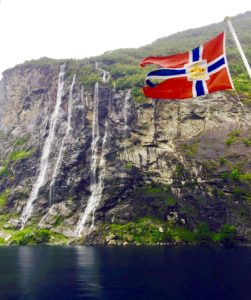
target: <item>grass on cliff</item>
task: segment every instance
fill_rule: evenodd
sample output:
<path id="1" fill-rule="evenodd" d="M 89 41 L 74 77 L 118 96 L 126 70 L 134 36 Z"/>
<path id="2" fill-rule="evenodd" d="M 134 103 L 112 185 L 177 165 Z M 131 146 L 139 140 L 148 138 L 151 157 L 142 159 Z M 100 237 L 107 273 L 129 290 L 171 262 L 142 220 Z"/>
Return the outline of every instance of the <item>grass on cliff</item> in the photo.
<path id="1" fill-rule="evenodd" d="M 54 244 L 67 244 L 68 239 L 65 236 L 46 229 L 24 228 L 24 229 L 14 232 L 11 237 L 9 241 L 10 244 L 21 245 L 33 245 Z"/>
<path id="2" fill-rule="evenodd" d="M 134 222 L 130 222 L 126 224 L 111 224 L 109 234 L 113 236 L 114 238 L 124 242 L 148 245 L 150 244 L 163 243 L 217 243 L 228 245 L 233 244 L 235 241 L 237 236 L 236 227 L 226 224 L 218 231 L 216 232 L 211 231 L 207 223 L 200 223 L 197 228 L 193 230 L 191 230 L 181 225 L 175 225 L 169 222 L 164 222 L 160 220 L 147 217 L 141 218 Z"/>
<path id="3" fill-rule="evenodd" d="M 8 198 L 10 194 L 10 190 L 11 189 L 7 188 L 1 193 L 0 194 L 0 208 L 4 207 L 6 205 Z"/>
<path id="4" fill-rule="evenodd" d="M 45 244 L 49 242 L 51 237 L 49 231 L 45 229 L 39 229 L 33 230 L 29 228 L 27 228 L 19 231 L 14 234 L 13 235 L 10 240 L 11 245 L 12 244 L 23 245 L 32 245 Z"/>
<path id="5" fill-rule="evenodd" d="M 26 159 L 30 157 L 34 154 L 35 150 L 34 148 L 30 149 L 26 149 L 28 141 L 30 140 L 30 135 L 27 135 L 15 140 L 12 143 L 12 151 L 8 154 L 6 158 L 2 160 L 0 167 L 0 180 L 2 176 L 3 177 L 10 177 L 12 176 L 11 165 L 21 160 Z"/>
<path id="6" fill-rule="evenodd" d="M 14 151 L 10 154 L 9 159 L 11 161 L 16 161 L 31 157 L 34 152 L 34 150 L 17 150 L 15 151 Z"/>

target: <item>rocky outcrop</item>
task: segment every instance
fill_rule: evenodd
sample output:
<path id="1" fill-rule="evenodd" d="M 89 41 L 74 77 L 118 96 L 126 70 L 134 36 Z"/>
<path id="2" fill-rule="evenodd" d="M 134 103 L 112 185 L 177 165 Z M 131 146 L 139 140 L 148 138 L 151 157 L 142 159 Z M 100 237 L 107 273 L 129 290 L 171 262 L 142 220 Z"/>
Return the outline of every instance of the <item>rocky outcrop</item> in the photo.
<path id="1" fill-rule="evenodd" d="M 52 142 L 45 179 L 33 204 L 33 210 L 24 226 L 34 225 L 61 233 L 73 239 L 77 237 L 76 228 L 90 202 L 94 201 L 92 209 L 84 225 L 89 228 L 93 243 L 100 240 L 99 229 L 106 224 L 123 224 L 147 216 L 184 225 L 191 229 L 206 221 L 214 231 L 226 224 L 235 225 L 240 236 L 250 239 L 250 228 L 251 128 L 251 113 L 249 109 L 241 106 L 233 93 L 217 93 L 191 100 L 166 102 L 149 100 L 143 104 L 137 104 L 129 91 L 112 90 L 108 82 L 102 82 L 103 75 L 101 68 L 93 72 L 100 76 L 100 80 L 95 103 L 94 87 L 85 87 L 77 75 L 72 90 L 72 99 L 69 95 L 73 79 L 70 62 L 65 66 L 64 86 L 58 119 L 55 125 L 55 137 Z M 2 225 L 20 228 L 20 217 L 26 206 L 39 172 L 44 144 L 50 130 L 51 118 L 57 99 L 59 64 L 52 65 L 22 65 L 5 72 L 0 85 L 0 125 L 1 135 L 0 158 L 0 202 L 1 214 L 6 216 Z M 69 101 L 72 101 L 71 108 L 70 129 L 66 135 L 69 118 Z M 53 197 L 50 191 L 53 175 Z M 99 194 L 93 194 L 95 189 L 99 188 Z M 92 187 L 101 180 L 102 185 Z"/>

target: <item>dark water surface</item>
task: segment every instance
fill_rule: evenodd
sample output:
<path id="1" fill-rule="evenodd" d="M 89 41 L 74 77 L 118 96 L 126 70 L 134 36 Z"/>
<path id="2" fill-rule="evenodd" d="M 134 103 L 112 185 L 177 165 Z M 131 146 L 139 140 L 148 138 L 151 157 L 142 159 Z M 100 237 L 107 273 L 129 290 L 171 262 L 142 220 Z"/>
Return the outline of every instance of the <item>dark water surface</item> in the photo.
<path id="1" fill-rule="evenodd" d="M 158 247 L 116 247 L 112 248 L 98 247 L 68 247 L 20 246 L 0 247 L 0 299 L 33 299 L 37 300 L 44 299 L 82 299 L 129 300 L 134 299 L 197 300 L 251 300 L 251 248 L 246 247 L 229 249 L 198 247 L 176 247 L 172 248 Z"/>

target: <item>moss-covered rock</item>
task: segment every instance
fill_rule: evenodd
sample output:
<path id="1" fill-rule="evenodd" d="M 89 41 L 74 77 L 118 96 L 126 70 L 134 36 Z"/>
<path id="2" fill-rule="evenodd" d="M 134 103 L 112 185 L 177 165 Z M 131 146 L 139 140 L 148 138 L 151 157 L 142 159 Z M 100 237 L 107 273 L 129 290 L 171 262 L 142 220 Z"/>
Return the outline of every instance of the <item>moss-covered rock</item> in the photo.
<path id="1" fill-rule="evenodd" d="M 25 228 L 13 234 L 10 240 L 10 244 L 25 245 L 32 245 L 45 244 L 49 243 L 51 236 L 50 231 L 49 231 L 45 229 L 39 229 Z"/>
<path id="2" fill-rule="evenodd" d="M 201 223 L 194 229 L 189 229 L 183 225 L 174 225 L 173 223 L 147 217 L 125 224 L 110 224 L 109 229 L 102 232 L 104 236 L 103 238 L 106 243 L 110 245 L 133 244 L 147 245 L 152 244 L 169 244 L 186 243 L 193 244 L 200 243 L 223 244 L 227 246 L 232 245 L 237 241 L 237 232 L 235 227 L 226 224 L 218 231 L 212 231 L 207 223 Z"/>
<path id="3" fill-rule="evenodd" d="M 0 208 L 4 207 L 6 204 L 11 191 L 10 188 L 6 188 L 1 194 L 0 192 Z"/>

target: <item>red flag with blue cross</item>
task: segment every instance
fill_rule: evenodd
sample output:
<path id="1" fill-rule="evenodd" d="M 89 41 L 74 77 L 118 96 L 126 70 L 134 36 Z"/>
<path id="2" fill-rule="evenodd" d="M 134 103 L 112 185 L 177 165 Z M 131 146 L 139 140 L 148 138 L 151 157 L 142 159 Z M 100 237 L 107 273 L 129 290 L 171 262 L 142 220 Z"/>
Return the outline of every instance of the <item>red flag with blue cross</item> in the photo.
<path id="1" fill-rule="evenodd" d="M 223 32 L 217 36 L 189 52 L 163 57 L 148 57 L 142 60 L 140 65 L 143 67 L 148 64 L 154 64 L 160 66 L 162 68 L 149 72 L 146 78 L 146 87 L 142 88 L 146 97 L 166 100 L 191 98 L 205 95 L 220 90 L 234 89 L 227 63 L 225 52 L 225 33 Z M 156 84 L 151 80 L 161 80 L 161 82 Z"/>

